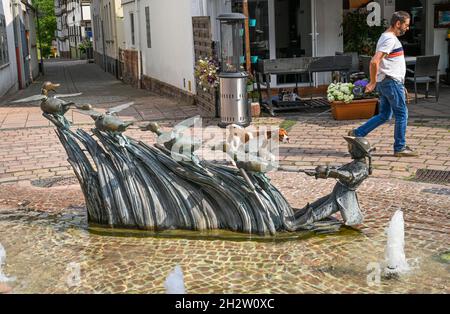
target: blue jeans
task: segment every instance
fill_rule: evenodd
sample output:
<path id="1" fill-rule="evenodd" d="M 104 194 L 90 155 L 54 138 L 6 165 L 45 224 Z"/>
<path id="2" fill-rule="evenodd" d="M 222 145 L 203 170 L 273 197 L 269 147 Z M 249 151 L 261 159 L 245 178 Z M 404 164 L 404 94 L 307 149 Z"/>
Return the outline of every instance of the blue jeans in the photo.
<path id="1" fill-rule="evenodd" d="M 379 102 L 379 114 L 373 117 L 361 126 L 355 130 L 355 135 L 359 137 L 364 137 L 377 127 L 385 123 L 391 119 L 393 114 L 395 118 L 394 143 L 394 152 L 399 152 L 406 146 L 406 132 L 408 116 L 408 110 L 406 104 L 406 99 L 404 86 L 402 83 L 392 79 L 387 79 L 378 83 L 376 88 L 380 95 Z"/>

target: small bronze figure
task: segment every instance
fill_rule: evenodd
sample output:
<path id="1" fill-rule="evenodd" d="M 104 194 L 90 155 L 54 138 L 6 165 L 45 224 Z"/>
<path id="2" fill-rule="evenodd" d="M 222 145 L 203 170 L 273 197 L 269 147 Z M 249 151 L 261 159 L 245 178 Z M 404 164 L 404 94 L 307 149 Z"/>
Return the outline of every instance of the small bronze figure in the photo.
<path id="1" fill-rule="evenodd" d="M 167 150 L 172 151 L 175 147 L 175 153 L 182 154 L 187 156 L 191 156 L 194 152 L 200 149 L 202 145 L 202 140 L 195 138 L 187 136 L 183 136 L 183 132 L 177 132 L 173 131 L 169 132 L 163 132 L 160 126 L 157 122 L 149 122 L 149 123 L 139 128 L 143 131 L 150 131 L 158 136 L 158 142 L 164 145 Z M 184 150 L 187 149 L 187 151 Z"/>
<path id="2" fill-rule="evenodd" d="M 297 224 L 303 224 L 308 225 L 328 217 L 338 211 L 340 211 L 345 222 L 349 226 L 361 224 L 363 220 L 363 215 L 360 208 L 356 191 L 362 182 L 372 173 L 371 158 L 371 153 L 374 149 L 370 145 L 366 138 L 358 137 L 344 137 L 348 144 L 348 149 L 353 160 L 352 162 L 338 168 L 332 168 L 324 166 L 318 166 L 313 172 L 307 171 L 303 171 L 308 175 L 323 179 L 332 178 L 337 179 L 337 183 L 334 188 L 332 193 L 319 199 L 311 204 L 309 204 L 302 209 L 295 213 L 295 220 Z M 365 161 L 367 156 L 369 164 Z"/>
<path id="3" fill-rule="evenodd" d="M 133 121 L 129 121 L 125 122 L 118 118 L 115 114 L 129 107 L 135 103 L 133 101 L 128 103 L 122 104 L 109 109 L 103 114 L 94 110 L 83 111 L 77 110 L 77 112 L 88 115 L 95 121 L 95 125 L 98 130 L 103 131 L 108 131 L 114 133 L 122 133 L 130 126 L 135 122 Z"/>
<path id="4" fill-rule="evenodd" d="M 79 105 L 72 102 L 68 102 L 59 98 L 75 97 L 80 95 L 83 93 L 65 94 L 55 94 L 48 96 L 50 91 L 56 92 L 56 88 L 58 88 L 61 84 L 54 84 L 50 82 L 45 82 L 42 86 L 40 95 L 36 95 L 25 98 L 19 100 L 13 101 L 13 103 L 24 102 L 41 101 L 40 107 L 43 112 L 49 114 L 63 115 L 72 107 L 82 110 L 88 110 L 92 109 L 91 104 L 83 104 Z"/>

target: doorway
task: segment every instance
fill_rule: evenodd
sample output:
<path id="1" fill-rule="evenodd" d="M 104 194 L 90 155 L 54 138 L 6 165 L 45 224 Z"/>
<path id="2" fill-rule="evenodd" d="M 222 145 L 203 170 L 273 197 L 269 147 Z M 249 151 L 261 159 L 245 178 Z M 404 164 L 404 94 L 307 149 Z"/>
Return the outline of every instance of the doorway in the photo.
<path id="1" fill-rule="evenodd" d="M 274 4 L 276 43 L 276 58 L 284 58 L 309 57 L 313 56 L 312 31 L 312 16 L 311 0 L 275 0 Z M 298 78 L 300 84 L 309 82 L 309 76 L 306 74 L 301 76 L 289 75 L 279 75 L 277 78 L 277 84 L 295 83 Z"/>
<path id="2" fill-rule="evenodd" d="M 315 24 L 315 0 L 248 0 L 249 17 L 250 50 L 252 63 L 256 63 L 260 59 L 269 59 L 303 57 L 310 57 L 315 55 L 314 43 L 316 42 L 313 27 Z M 294 75 L 273 75 L 271 81 L 276 83 L 274 87 L 287 84 L 291 85 L 295 83 L 296 79 Z M 231 0 L 231 11 L 242 13 L 242 0 Z M 306 74 L 297 77 L 299 83 L 309 84 L 309 76 Z"/>

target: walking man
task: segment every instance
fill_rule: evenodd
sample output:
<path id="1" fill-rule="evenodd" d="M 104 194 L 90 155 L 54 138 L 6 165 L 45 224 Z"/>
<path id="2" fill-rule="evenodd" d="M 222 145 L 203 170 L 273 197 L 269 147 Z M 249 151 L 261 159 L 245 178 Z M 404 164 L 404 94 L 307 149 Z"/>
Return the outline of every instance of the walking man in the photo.
<path id="1" fill-rule="evenodd" d="M 406 66 L 403 47 L 397 37 L 404 35 L 409 30 L 410 22 L 410 16 L 407 12 L 399 11 L 392 15 L 390 27 L 381 36 L 377 44 L 376 52 L 371 61 L 370 66 L 370 82 L 366 87 L 366 93 L 370 93 L 376 88 L 380 95 L 379 100 L 379 114 L 373 117 L 364 124 L 358 128 L 350 131 L 348 135 L 356 137 L 364 137 L 376 128 L 390 120 L 393 114 L 395 118 L 394 145 L 394 156 L 399 157 L 404 157 L 417 156 L 416 152 L 406 145 L 406 132 L 408 116 L 408 110 L 406 104 L 407 93 L 404 84 L 406 72 Z"/>

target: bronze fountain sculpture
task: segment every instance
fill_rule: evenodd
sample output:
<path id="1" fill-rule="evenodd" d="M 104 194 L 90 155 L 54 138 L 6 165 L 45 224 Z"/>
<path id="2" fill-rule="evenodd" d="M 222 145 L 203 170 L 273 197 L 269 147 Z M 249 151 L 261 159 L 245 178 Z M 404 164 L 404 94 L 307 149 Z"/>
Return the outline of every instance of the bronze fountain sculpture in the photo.
<path id="1" fill-rule="evenodd" d="M 108 110 L 105 114 L 96 113 L 90 105 L 79 105 L 63 102 L 59 110 L 47 110 L 46 105 L 41 105 L 43 115 L 56 126 L 56 132 L 66 151 L 70 163 L 79 182 L 85 198 L 89 223 L 116 228 L 129 228 L 160 231 L 170 229 L 206 230 L 223 229 L 250 234 L 273 235 L 285 231 L 292 232 L 300 230 L 322 230 L 324 225 L 336 229 L 337 220 L 324 220 L 338 210 L 342 212 L 347 225 L 359 224 L 362 219 L 355 190 L 370 173 L 370 146 L 365 139 L 346 137 L 354 161 L 338 169 L 319 167 L 314 171 L 305 171 L 317 178 L 335 177 L 338 182 L 332 194 L 317 201 L 296 212 L 264 173 L 271 169 L 261 160 L 236 160 L 232 163 L 234 167 L 201 160 L 194 153 L 202 145 L 198 140 L 186 139 L 183 135 L 172 132 L 163 132 L 157 123 L 152 122 L 139 128 L 144 131 L 152 131 L 165 141 L 151 146 L 121 134 L 132 123 L 122 121 L 113 114 L 133 104 L 129 103 Z M 69 121 L 63 116 L 71 106 L 92 117 L 96 127 L 92 129 L 92 135 L 81 129 L 71 131 Z M 45 82 L 42 95 L 25 98 L 19 101 L 59 102 L 58 96 L 47 97 L 47 93 L 60 85 Z M 181 142 L 188 152 L 172 148 Z M 108 123 L 98 122 L 110 119 Z M 369 167 L 365 158 L 369 157 Z"/>

